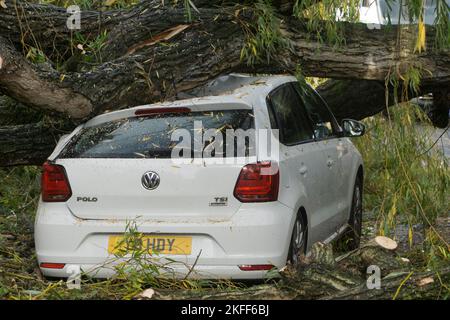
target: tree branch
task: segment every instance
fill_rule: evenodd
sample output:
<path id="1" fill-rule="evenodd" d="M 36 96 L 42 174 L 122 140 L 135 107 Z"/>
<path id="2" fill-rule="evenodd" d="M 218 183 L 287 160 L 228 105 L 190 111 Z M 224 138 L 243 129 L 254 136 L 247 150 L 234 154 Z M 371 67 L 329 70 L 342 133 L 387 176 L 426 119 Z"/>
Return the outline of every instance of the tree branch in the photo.
<path id="1" fill-rule="evenodd" d="M 24 59 L 8 41 L 0 36 L 0 56 L 2 63 L 0 70 L 0 87 L 3 92 L 20 102 L 30 106 L 62 113 L 75 118 L 81 118 L 90 114 L 93 110 L 91 102 L 85 97 L 77 93 L 71 88 L 65 88 L 57 83 L 58 73 L 51 69 L 49 71 L 37 68 Z"/>
<path id="2" fill-rule="evenodd" d="M 55 146 L 59 136 L 62 132 L 40 122 L 41 123 L 0 127 L 0 166 L 28 165 L 31 164 L 41 165 L 51 153 Z"/>

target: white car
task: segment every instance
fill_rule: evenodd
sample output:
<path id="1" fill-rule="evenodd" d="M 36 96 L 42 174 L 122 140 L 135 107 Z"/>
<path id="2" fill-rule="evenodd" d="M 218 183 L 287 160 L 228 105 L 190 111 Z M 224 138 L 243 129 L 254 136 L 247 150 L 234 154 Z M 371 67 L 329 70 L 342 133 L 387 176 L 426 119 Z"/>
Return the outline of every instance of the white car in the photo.
<path id="1" fill-rule="evenodd" d="M 361 232 L 363 168 L 361 156 L 348 137 L 363 135 L 365 126 L 355 120 L 343 120 L 341 128 L 325 103 L 311 87 L 299 84 L 293 76 L 254 77 L 237 73 L 220 77 L 195 93 L 197 97 L 171 102 L 134 107 L 97 116 L 61 139 L 43 167 L 42 192 L 35 223 L 35 243 L 39 265 L 44 276 L 67 277 L 77 269 L 95 277 L 111 277 L 115 272 L 114 265 L 119 262 L 117 252 L 122 246 L 124 233 L 132 221 L 142 235 L 140 245 L 148 254 L 148 261 L 169 259 L 171 268 L 176 275 L 208 278 L 263 279 L 269 269 L 284 267 L 288 261 L 296 266 L 300 254 L 307 253 L 314 241 L 328 242 L 343 235 L 349 248 L 358 247 Z M 239 136 L 227 136 L 231 133 L 245 133 L 244 145 L 239 149 Z M 206 138 L 206 132 L 216 134 L 214 139 Z"/>

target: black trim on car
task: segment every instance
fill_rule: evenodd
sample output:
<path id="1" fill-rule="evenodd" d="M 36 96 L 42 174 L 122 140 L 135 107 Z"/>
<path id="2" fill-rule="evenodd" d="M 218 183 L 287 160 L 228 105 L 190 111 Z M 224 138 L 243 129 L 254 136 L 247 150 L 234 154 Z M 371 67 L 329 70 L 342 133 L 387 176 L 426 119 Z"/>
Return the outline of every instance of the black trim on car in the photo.
<path id="1" fill-rule="evenodd" d="M 314 129 L 313 122 L 309 115 L 308 111 L 305 109 L 304 102 L 299 93 L 295 87 L 299 83 L 296 81 L 292 81 L 290 82 L 286 82 L 275 88 L 268 94 L 266 98 L 266 102 L 268 107 L 269 118 L 271 125 L 271 129 L 279 129 L 279 135 L 280 141 L 283 145 L 288 146 L 294 146 L 314 142 L 318 142 L 327 140 L 340 139 L 343 137 L 343 131 L 336 119 L 334 115 L 323 98 L 317 92 L 317 91 L 308 84 L 308 86 L 314 93 L 323 103 L 327 110 L 332 116 L 332 121 L 336 127 L 341 130 L 337 131 L 333 126 L 333 134 L 334 135 L 322 138 L 318 138 L 314 133 Z M 271 100 L 271 96 L 277 91 L 282 88 L 289 85 L 292 86 L 298 97 L 301 103 L 300 107 L 304 108 L 304 112 L 307 116 L 307 121 L 310 127 L 309 129 L 313 132 L 314 138 L 312 139 L 304 140 L 294 143 L 287 143 L 283 142 L 283 133 L 280 127 L 280 120 L 275 111 Z M 275 123 L 271 122 L 274 118 Z"/>
<path id="2" fill-rule="evenodd" d="M 306 140 L 302 140 L 298 142 L 289 143 L 283 142 L 283 133 L 280 127 L 280 122 L 279 118 L 274 110 L 273 105 L 271 100 L 271 96 L 276 92 L 286 86 L 292 86 L 292 84 L 297 82 L 286 82 L 277 87 L 270 91 L 266 98 L 266 103 L 268 107 L 269 119 L 270 120 L 272 129 L 279 129 L 279 140 L 283 145 L 288 146 L 295 146 L 299 145 L 313 142 L 317 141 L 315 138 Z M 307 122 L 309 123 L 309 128 L 315 137 L 311 121 L 308 116 Z M 274 127 L 271 118 L 275 120 L 276 124 L 276 128 Z M 307 111 L 304 109 L 305 114 L 308 115 Z M 298 97 L 301 103 L 302 101 L 300 97 Z M 304 108 L 304 105 L 299 106 Z"/>
<path id="3" fill-rule="evenodd" d="M 344 132 L 336 118 L 326 102 L 322 97 L 311 85 L 307 84 L 308 87 L 314 94 L 322 102 L 326 109 L 332 117 L 331 122 L 335 123 L 332 129 L 333 129 L 333 134 L 334 135 L 323 138 L 320 139 L 316 137 L 316 141 L 330 140 L 336 138 L 342 138 Z M 289 83 L 293 84 L 297 84 L 298 86 L 298 81 L 294 81 Z M 313 125 L 312 119 L 308 116 L 311 125 Z M 299 95 L 298 89 L 294 88 L 298 95 Z M 306 111 L 308 115 L 310 114 Z M 300 96 L 299 98 L 302 100 Z"/>

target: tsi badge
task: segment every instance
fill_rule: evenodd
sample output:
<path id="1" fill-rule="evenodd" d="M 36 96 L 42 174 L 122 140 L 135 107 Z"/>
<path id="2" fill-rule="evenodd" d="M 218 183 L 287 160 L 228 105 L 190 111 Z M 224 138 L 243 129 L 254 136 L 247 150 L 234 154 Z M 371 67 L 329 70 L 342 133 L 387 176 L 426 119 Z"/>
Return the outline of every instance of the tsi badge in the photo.
<path id="1" fill-rule="evenodd" d="M 228 202 L 228 198 L 226 197 L 213 197 L 214 201 L 209 203 L 209 206 L 227 206 Z"/>

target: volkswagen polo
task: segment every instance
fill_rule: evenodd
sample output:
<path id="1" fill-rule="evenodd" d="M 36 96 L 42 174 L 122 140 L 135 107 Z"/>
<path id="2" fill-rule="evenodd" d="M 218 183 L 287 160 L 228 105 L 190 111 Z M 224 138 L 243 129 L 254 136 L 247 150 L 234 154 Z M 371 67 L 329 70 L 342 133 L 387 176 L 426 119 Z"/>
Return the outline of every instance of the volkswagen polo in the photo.
<path id="1" fill-rule="evenodd" d="M 176 275 L 210 278 L 256 279 L 264 277 L 268 270 L 285 266 L 287 262 L 297 266 L 301 254 L 307 253 L 314 241 L 328 242 L 338 238 L 349 248 L 358 247 L 361 231 L 363 168 L 362 157 L 348 138 L 364 134 L 364 125 L 346 118 L 339 124 L 323 100 L 310 86 L 298 83 L 293 76 L 256 76 L 233 74 L 219 77 L 184 100 L 134 107 L 100 115 L 79 126 L 70 134 L 61 138 L 53 152 L 42 167 L 42 191 L 35 222 L 35 241 L 38 262 L 44 276 L 68 277 L 74 268 L 96 277 L 111 277 L 115 272 L 114 266 L 120 259 L 116 252 L 123 249 L 123 240 L 132 221 L 141 236 L 139 245 L 148 255 L 148 262 L 167 259 Z"/>

